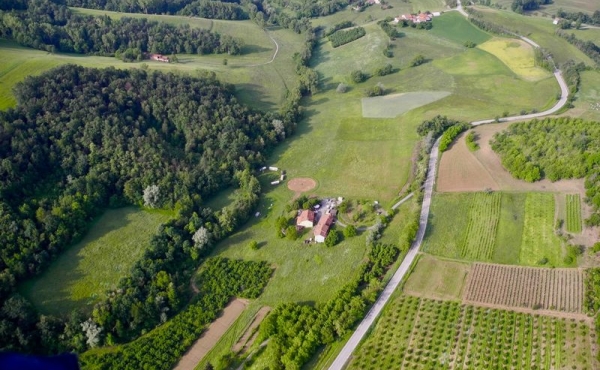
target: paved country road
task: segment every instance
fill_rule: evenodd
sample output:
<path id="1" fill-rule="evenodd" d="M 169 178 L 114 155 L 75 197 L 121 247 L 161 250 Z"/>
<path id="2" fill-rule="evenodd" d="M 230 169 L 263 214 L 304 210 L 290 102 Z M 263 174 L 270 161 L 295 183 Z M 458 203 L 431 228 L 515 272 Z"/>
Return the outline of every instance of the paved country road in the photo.
<path id="1" fill-rule="evenodd" d="M 403 261 L 374 304 L 358 326 L 355 331 L 329 368 L 329 370 L 342 370 L 350 358 L 351 355 L 381 312 L 383 308 L 407 272 L 414 260 L 420 248 L 426 230 L 432 193 L 436 175 L 438 152 L 438 148 L 440 140 L 439 137 L 431 151 L 428 167 L 428 173 L 424 188 L 425 190 L 419 223 L 419 229 L 416 237 Z M 561 97 L 555 106 L 543 112 L 507 117 L 500 119 L 500 122 L 509 122 L 536 118 L 552 114 L 558 111 L 566 104 L 568 97 L 568 88 L 560 70 L 555 70 L 554 75 L 561 89 Z M 471 125 L 476 126 L 487 123 L 495 122 L 495 118 L 471 122 Z M 457 10 L 462 14 L 468 17 L 468 14 L 462 8 L 460 0 L 458 0 Z M 524 37 L 517 35 L 521 39 L 535 47 L 539 47 L 536 43 Z"/>
<path id="2" fill-rule="evenodd" d="M 433 146 L 431 152 L 428 167 L 428 173 L 424 188 L 425 189 L 422 207 L 419 222 L 419 227 L 417 235 L 402 263 L 401 264 L 376 301 L 330 367 L 329 370 L 334 370 L 342 369 L 350 357 L 356 347 L 362 339 L 389 299 L 409 269 L 417 254 L 420 246 L 424 237 L 428 219 L 432 193 L 436 175 L 438 150 L 440 139 L 438 139 Z"/>

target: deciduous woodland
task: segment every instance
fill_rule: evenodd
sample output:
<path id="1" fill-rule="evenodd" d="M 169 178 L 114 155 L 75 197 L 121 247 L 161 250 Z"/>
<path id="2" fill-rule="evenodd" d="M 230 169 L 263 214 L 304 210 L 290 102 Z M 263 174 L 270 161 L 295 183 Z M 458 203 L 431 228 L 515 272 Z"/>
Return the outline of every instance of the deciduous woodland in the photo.
<path id="1" fill-rule="evenodd" d="M 12 39 L 23 45 L 52 52 L 58 51 L 111 56 L 118 54 L 130 55 L 129 59 L 141 59 L 141 55 L 146 52 L 167 54 L 176 53 L 199 54 L 222 53 L 237 54 L 241 53 L 241 42 L 229 36 L 224 36 L 187 25 L 174 26 L 166 23 L 126 17 L 116 20 L 106 16 L 97 17 L 74 14 L 70 9 L 63 5 L 58 5 L 47 0 L 32 0 L 25 11 L 0 12 L 0 36 Z"/>
<path id="2" fill-rule="evenodd" d="M 220 84 L 212 75 L 196 78 L 136 70 L 90 69 L 67 65 L 37 77 L 29 77 L 15 89 L 18 107 L 0 113 L 0 143 L 2 162 L 0 166 L 0 243 L 3 247 L 0 259 L 1 314 L 0 323 L 0 348 L 32 352 L 54 352 L 69 349 L 81 350 L 102 343 L 90 341 L 93 329 L 86 338 L 79 327 L 81 316 L 74 312 L 68 319 L 38 316 L 28 302 L 12 292 L 16 283 L 43 270 L 58 253 L 85 233 L 92 219 L 109 206 L 132 204 L 177 209 L 177 215 L 154 236 L 143 257 L 107 300 L 98 304 L 91 315 L 107 344 L 133 339 L 178 312 L 185 303 L 190 274 L 197 265 L 197 259 L 209 250 L 211 245 L 230 233 L 249 216 L 258 199 L 260 186 L 249 170 L 264 160 L 266 154 L 294 128 L 294 122 L 276 115 L 253 112 L 236 101 L 232 86 Z M 232 203 L 221 210 L 214 211 L 203 206 L 202 198 L 233 184 L 240 184 Z"/>

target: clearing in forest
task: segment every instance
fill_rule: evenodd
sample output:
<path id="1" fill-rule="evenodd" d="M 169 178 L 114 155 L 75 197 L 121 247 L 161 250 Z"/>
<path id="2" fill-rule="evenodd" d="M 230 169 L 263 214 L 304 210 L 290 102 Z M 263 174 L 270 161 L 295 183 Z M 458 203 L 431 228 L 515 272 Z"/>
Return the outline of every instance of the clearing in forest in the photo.
<path id="1" fill-rule="evenodd" d="M 362 98 L 362 115 L 366 118 L 392 118 L 416 108 L 429 104 L 450 95 L 450 92 L 444 91 L 424 91 L 420 92 L 410 92 L 383 96 Z"/>
<path id="2" fill-rule="evenodd" d="M 580 233 L 582 230 L 581 204 L 580 196 L 579 194 L 566 194 L 566 208 L 567 212 L 566 217 L 566 230 L 571 233 Z"/>
<path id="3" fill-rule="evenodd" d="M 522 308 L 550 310 L 574 313 L 583 313 L 582 308 L 584 293 L 584 275 L 579 269 L 565 269 L 533 268 L 475 263 L 471 268 L 465 289 L 464 300 L 469 303 L 480 303 L 498 305 L 510 308 Z"/>
<path id="4" fill-rule="evenodd" d="M 354 354 L 347 368 L 364 370 L 387 369 L 489 369 L 501 364 L 508 369 L 596 369 L 598 365 L 591 344 L 593 330 L 588 321 L 535 315 L 505 310 L 480 307 L 455 302 L 439 301 L 403 295 L 389 303 L 375 327 Z"/>
<path id="5" fill-rule="evenodd" d="M 55 260 L 42 275 L 24 283 L 20 290 L 42 313 L 61 315 L 78 308 L 89 308 L 104 296 L 105 292 L 110 289 L 115 289 L 120 279 L 128 275 L 133 266 L 143 255 L 145 246 L 148 246 L 153 235 L 157 232 L 158 226 L 173 217 L 171 212 L 142 210 L 134 206 L 116 209 L 109 209 L 96 221 L 83 239 L 78 243 L 70 247 Z"/>
<path id="6" fill-rule="evenodd" d="M 462 290 L 466 277 L 470 270 L 470 265 L 466 263 L 439 259 L 433 256 L 426 254 L 422 254 L 414 270 L 410 275 L 403 289 L 407 294 L 437 299 L 452 300 L 460 300 L 462 294 Z"/>

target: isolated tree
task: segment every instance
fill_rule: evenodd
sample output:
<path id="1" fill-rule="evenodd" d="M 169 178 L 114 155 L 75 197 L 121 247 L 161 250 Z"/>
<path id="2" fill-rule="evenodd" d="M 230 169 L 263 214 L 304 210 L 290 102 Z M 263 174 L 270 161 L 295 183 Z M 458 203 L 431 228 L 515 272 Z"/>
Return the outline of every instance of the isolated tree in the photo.
<path id="1" fill-rule="evenodd" d="M 356 236 L 357 232 L 356 228 L 352 225 L 348 225 L 343 231 L 344 236 L 347 237 L 347 238 Z"/>
<path id="2" fill-rule="evenodd" d="M 325 245 L 328 247 L 332 247 L 336 245 L 341 239 L 341 238 L 338 231 L 336 230 L 330 230 L 329 233 L 325 239 Z"/>
<path id="3" fill-rule="evenodd" d="M 97 325 L 92 319 L 89 319 L 81 324 L 81 327 L 86 337 L 86 342 L 90 348 L 96 347 L 99 343 L 100 339 L 100 335 L 102 328 Z"/>
<path id="4" fill-rule="evenodd" d="M 351 73 L 352 82 L 359 83 L 366 81 L 368 76 L 366 74 L 359 70 L 356 70 Z"/>
<path id="5" fill-rule="evenodd" d="M 155 208 L 158 204 L 160 193 L 160 189 L 158 185 L 150 185 L 144 189 L 143 193 L 143 197 L 144 205 L 147 207 L 151 208 Z"/>
<path id="6" fill-rule="evenodd" d="M 348 86 L 346 84 L 342 83 L 340 83 L 336 89 L 336 92 L 339 93 L 343 93 L 347 92 L 348 88 Z"/>
<path id="7" fill-rule="evenodd" d="M 257 250 L 259 249 L 259 245 L 257 241 L 254 240 L 249 243 L 249 248 L 252 250 Z"/>
<path id="8" fill-rule="evenodd" d="M 196 248 L 196 249 L 201 250 L 205 248 L 210 242 L 210 234 L 208 230 L 202 226 L 193 234 L 192 239 Z"/>
<path id="9" fill-rule="evenodd" d="M 295 226 L 291 225 L 287 227 L 286 232 L 286 238 L 290 240 L 296 240 L 298 237 L 298 233 Z"/>
<path id="10" fill-rule="evenodd" d="M 410 64 L 411 67 L 415 67 L 423 64 L 427 61 L 426 60 L 424 56 L 420 54 L 417 54 L 413 59 Z"/>

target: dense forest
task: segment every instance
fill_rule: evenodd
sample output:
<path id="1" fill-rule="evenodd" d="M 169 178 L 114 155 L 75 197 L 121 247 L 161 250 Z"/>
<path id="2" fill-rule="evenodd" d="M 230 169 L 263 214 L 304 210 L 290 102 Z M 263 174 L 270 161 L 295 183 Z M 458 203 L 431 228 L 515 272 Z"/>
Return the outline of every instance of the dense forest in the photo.
<path id="1" fill-rule="evenodd" d="M 249 217 L 258 200 L 260 185 L 248 170 L 262 163 L 270 150 L 293 131 L 297 110 L 292 109 L 282 116 L 254 112 L 239 104 L 233 95 L 233 86 L 220 84 L 210 73 L 201 78 L 147 72 L 140 70 L 90 69 L 69 65 L 26 80 L 15 88 L 18 107 L 0 113 L 0 242 L 3 246 L 0 262 L 0 348 L 33 352 L 54 352 L 67 349 L 83 350 L 90 345 L 82 335 L 79 325 L 87 318 L 104 333 L 97 344 L 129 341 L 177 312 L 185 302 L 189 273 L 198 265 L 198 258 L 208 252 L 212 244 L 229 234 Z M 43 270 L 61 250 L 83 235 L 94 217 L 107 207 L 126 204 L 176 208 L 177 216 L 162 227 L 152 240 L 144 256 L 134 267 L 129 278 L 121 280 L 117 290 L 95 308 L 92 319 L 75 313 L 66 319 L 37 315 L 29 304 L 17 295 L 11 295 L 16 283 Z M 202 198 L 233 184 L 240 184 L 232 203 L 220 211 L 202 207 Z"/>
<path id="2" fill-rule="evenodd" d="M 365 29 L 361 27 L 356 27 L 349 30 L 339 30 L 335 32 L 328 37 L 331 42 L 333 47 L 335 48 L 353 41 L 362 37 L 366 34 Z"/>
<path id="3" fill-rule="evenodd" d="M 597 210 L 587 222 L 596 225 L 600 224 L 600 123 L 570 118 L 564 118 L 549 118 L 514 124 L 510 126 L 504 131 L 495 135 L 491 146 L 500 156 L 504 167 L 516 178 L 531 182 L 546 178 L 552 181 L 575 178 L 585 178 L 587 201 Z"/>
<path id="4" fill-rule="evenodd" d="M 194 16 L 213 19 L 237 20 L 248 19 L 249 17 L 243 7 L 235 3 L 206 0 L 202 0 L 198 1 L 195 1 L 189 4 L 178 13 L 182 15 Z"/>
<path id="5" fill-rule="evenodd" d="M 551 4 L 553 0 L 514 0 L 511 5 L 511 9 L 515 12 L 522 14 L 523 12 L 535 10 L 539 9 L 541 5 Z"/>
<path id="6" fill-rule="evenodd" d="M 133 55 L 140 59 L 143 52 L 169 54 L 176 53 L 199 54 L 219 53 L 240 54 L 242 45 L 240 41 L 228 36 L 224 36 L 202 29 L 192 28 L 188 25 L 175 26 L 162 22 L 148 21 L 147 19 L 129 18 L 113 19 L 107 16 L 94 17 L 76 14 L 64 5 L 58 5 L 47 0 L 31 0 L 26 11 L 0 12 L 0 37 L 12 39 L 23 45 L 51 52 L 55 51 L 110 56 L 117 54 Z"/>

